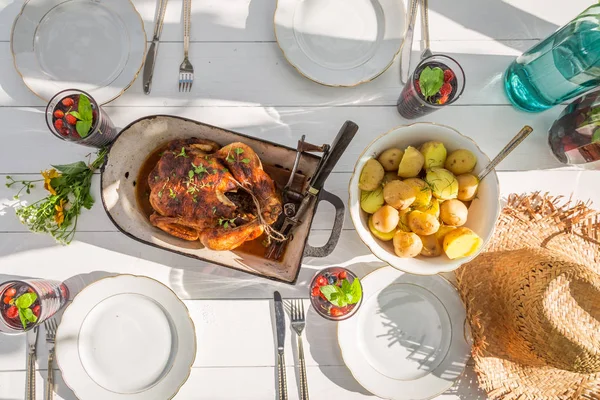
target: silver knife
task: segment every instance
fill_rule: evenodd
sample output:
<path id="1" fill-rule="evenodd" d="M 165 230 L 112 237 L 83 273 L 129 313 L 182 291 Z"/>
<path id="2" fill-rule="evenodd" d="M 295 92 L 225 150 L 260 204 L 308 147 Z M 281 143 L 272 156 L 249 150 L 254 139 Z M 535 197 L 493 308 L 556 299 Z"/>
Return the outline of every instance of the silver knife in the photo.
<path id="1" fill-rule="evenodd" d="M 285 319 L 283 305 L 281 296 L 279 292 L 275 290 L 274 295 L 274 304 L 276 325 L 277 345 L 277 351 L 278 355 L 277 360 L 278 386 L 279 400 L 288 400 L 284 353 L 285 333 L 286 326 L 285 325 Z"/>
<path id="2" fill-rule="evenodd" d="M 163 26 L 167 3 L 168 0 L 160 0 L 156 10 L 154 32 L 152 42 L 146 56 L 143 73 L 143 88 L 145 94 L 150 94 L 154 68 L 157 55 L 159 41 Z"/>
<path id="3" fill-rule="evenodd" d="M 410 64 L 413 40 L 414 29 L 415 25 L 418 6 L 420 2 L 419 0 L 410 0 L 410 5 L 408 17 L 408 23 L 400 53 L 400 75 L 401 83 L 404 84 L 409 81 Z"/>
<path id="4" fill-rule="evenodd" d="M 36 344 L 38 332 L 38 326 L 35 326 L 34 328 L 26 333 L 27 347 L 26 375 L 26 387 L 25 400 L 35 400 L 35 381 L 36 349 Z"/>

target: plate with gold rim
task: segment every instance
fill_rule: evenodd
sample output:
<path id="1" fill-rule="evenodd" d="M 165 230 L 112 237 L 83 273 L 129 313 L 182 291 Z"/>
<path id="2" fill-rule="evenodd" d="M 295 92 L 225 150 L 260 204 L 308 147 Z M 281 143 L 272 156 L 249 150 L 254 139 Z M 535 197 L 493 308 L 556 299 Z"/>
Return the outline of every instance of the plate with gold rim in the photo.
<path id="1" fill-rule="evenodd" d="M 392 63 L 402 44 L 405 28 L 405 15 L 404 2 L 393 0 L 278 0 L 274 18 L 274 28 L 277 41 L 287 60 L 304 76 L 320 84 L 331 86 L 354 86 L 374 79 L 385 71 Z"/>
<path id="2" fill-rule="evenodd" d="M 102 279 L 90 285 L 78 294 L 64 312 L 56 337 L 56 359 L 65 382 L 81 400 L 90 399 L 117 400 L 167 399 L 173 398 L 189 376 L 196 354 L 196 338 L 194 325 L 186 307 L 173 291 L 159 282 L 150 278 L 130 275 L 119 275 Z"/>
<path id="3" fill-rule="evenodd" d="M 364 296 L 362 306 L 353 317 L 338 324 L 338 340 L 344 361 L 354 377 L 363 387 L 379 397 L 392 400 L 429 399 L 439 395 L 451 387 L 456 379 L 462 374 L 470 355 L 471 344 L 465 332 L 466 312 L 456 289 L 440 275 L 422 276 L 408 274 L 388 266 L 376 270 L 361 280 Z"/>
<path id="4" fill-rule="evenodd" d="M 26 86 L 40 98 L 47 101 L 62 90 L 76 88 L 90 93 L 99 104 L 104 104 L 120 96 L 135 80 L 143 64 L 146 50 L 146 36 L 142 18 L 130 0 L 28 0 L 24 4 L 13 25 L 11 35 L 11 50 L 16 70 L 21 76 Z"/>

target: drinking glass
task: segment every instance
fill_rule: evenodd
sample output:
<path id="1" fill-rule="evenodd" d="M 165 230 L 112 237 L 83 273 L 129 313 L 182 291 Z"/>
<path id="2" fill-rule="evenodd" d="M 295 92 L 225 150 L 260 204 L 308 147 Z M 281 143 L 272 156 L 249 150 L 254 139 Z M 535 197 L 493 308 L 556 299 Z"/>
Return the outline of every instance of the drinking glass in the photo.
<path id="1" fill-rule="evenodd" d="M 340 308 L 334 306 L 322 295 L 315 292 L 318 291 L 317 278 L 322 277 L 328 278 L 331 276 L 335 276 L 335 283 L 330 284 L 337 284 L 340 279 L 347 279 L 351 285 L 357 277 L 353 272 L 345 268 L 339 267 L 329 267 L 318 272 L 313 278 L 309 287 L 310 289 L 310 298 L 313 309 L 322 317 L 332 321 L 339 321 L 347 319 L 354 315 L 358 310 L 362 303 L 363 295 L 357 303 Z M 343 278 L 339 278 L 341 272 Z M 336 312 L 333 312 L 334 308 Z"/>
<path id="2" fill-rule="evenodd" d="M 586 164 L 595 168 L 600 168 L 600 88 L 583 96 L 574 101 L 565 108 L 549 130 L 548 142 L 555 157 L 561 162 L 567 164 Z"/>
<path id="3" fill-rule="evenodd" d="M 539 112 L 573 98 L 591 89 L 600 84 L 600 3 L 590 7 L 550 36 L 524 53 L 511 63 L 505 73 L 504 80 L 505 91 L 509 99 L 516 108 L 530 112 Z"/>
<path id="4" fill-rule="evenodd" d="M 0 311 L 0 332 L 4 333 L 13 334 L 22 333 L 28 331 L 41 324 L 46 320 L 50 318 L 59 310 L 64 306 L 69 296 L 69 291 L 65 284 L 59 281 L 40 279 L 25 279 L 23 280 L 11 280 L 0 284 L 0 296 L 2 299 Z M 8 318 L 7 311 L 12 305 L 5 301 L 6 294 L 9 289 L 15 289 L 16 293 L 13 297 L 15 299 L 21 295 L 28 292 L 34 292 L 37 296 L 36 304 L 40 306 L 39 315 L 36 322 L 27 324 L 27 329 L 23 328 L 20 318 Z"/>
<path id="5" fill-rule="evenodd" d="M 397 108 L 399 113 L 406 119 L 414 119 L 428 114 L 455 102 L 459 98 L 463 91 L 465 86 L 465 77 L 463 69 L 457 61 L 450 57 L 442 54 L 436 54 L 422 59 L 405 85 L 397 102 Z M 422 70 L 428 66 L 432 68 L 437 67 L 444 69 L 451 69 L 455 76 L 453 88 L 448 101 L 442 104 L 437 104 L 426 101 L 419 88 L 417 88 L 419 77 Z"/>
<path id="6" fill-rule="evenodd" d="M 113 142 L 118 134 L 117 130 L 111 120 L 105 112 L 89 94 L 83 91 L 75 89 L 67 89 L 56 94 L 49 102 L 46 109 L 46 121 L 50 130 L 54 135 L 62 140 L 71 141 L 87 146 L 101 148 Z M 76 134 L 72 135 L 58 129 L 55 125 L 55 118 L 54 114 L 57 107 L 65 98 L 72 96 L 78 96 L 82 94 L 89 98 L 93 110 L 94 122 L 87 136 L 83 138 Z M 78 111 L 75 107 L 72 111 Z"/>

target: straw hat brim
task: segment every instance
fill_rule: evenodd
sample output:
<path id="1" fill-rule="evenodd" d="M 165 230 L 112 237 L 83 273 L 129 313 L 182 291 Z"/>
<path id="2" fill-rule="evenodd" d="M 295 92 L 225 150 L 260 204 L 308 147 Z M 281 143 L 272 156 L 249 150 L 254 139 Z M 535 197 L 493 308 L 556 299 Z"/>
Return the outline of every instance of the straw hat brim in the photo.
<path id="1" fill-rule="evenodd" d="M 493 238 L 481 255 L 456 271 L 458 286 L 466 307 L 473 338 L 473 357 L 480 384 L 491 399 L 527 399 L 546 400 L 579 399 L 600 399 L 600 260 L 600 217 L 584 203 L 572 204 L 561 199 L 535 193 L 523 196 L 511 195 L 498 221 Z"/>

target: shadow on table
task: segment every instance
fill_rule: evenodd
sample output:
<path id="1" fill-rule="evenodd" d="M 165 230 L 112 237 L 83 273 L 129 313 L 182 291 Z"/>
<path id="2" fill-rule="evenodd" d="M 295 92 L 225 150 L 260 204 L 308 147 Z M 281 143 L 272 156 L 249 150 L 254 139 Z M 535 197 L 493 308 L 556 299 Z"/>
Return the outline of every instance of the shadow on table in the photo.
<path id="1" fill-rule="evenodd" d="M 355 380 L 350 371 L 345 365 L 337 339 L 337 322 L 330 321 L 317 314 L 311 306 L 307 311 L 306 316 L 306 334 L 305 339 L 309 343 L 311 356 L 315 360 L 323 374 L 335 384 L 349 391 L 368 395 L 372 394 L 365 389 Z M 380 262 L 361 262 L 353 264 L 346 262 L 344 266 L 357 274 L 361 278 L 370 272 L 384 265 Z M 297 345 L 294 343 L 293 348 L 295 357 L 297 353 Z M 334 360 L 335 364 L 327 364 Z M 344 250 L 340 253 L 344 255 Z M 292 335 L 294 341 L 296 337 Z"/>

